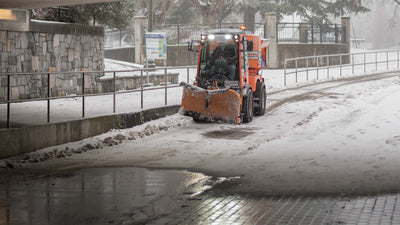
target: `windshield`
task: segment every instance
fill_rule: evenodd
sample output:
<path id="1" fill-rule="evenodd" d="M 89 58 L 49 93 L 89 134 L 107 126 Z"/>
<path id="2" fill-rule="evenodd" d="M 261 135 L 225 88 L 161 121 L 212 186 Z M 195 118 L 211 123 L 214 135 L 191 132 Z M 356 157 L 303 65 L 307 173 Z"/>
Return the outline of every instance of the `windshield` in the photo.
<path id="1" fill-rule="evenodd" d="M 239 78 L 238 74 L 239 66 L 238 64 L 239 60 L 239 56 L 238 51 L 239 47 L 239 43 L 234 41 L 232 34 L 208 34 L 206 41 L 202 44 L 200 56 L 200 65 L 199 78 L 202 80 L 238 80 Z"/>

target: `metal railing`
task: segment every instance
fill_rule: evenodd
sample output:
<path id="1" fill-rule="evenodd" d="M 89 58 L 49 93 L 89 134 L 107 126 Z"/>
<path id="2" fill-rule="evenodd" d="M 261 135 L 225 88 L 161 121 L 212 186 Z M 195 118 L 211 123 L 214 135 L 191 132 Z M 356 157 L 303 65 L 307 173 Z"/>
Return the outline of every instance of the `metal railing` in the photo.
<path id="1" fill-rule="evenodd" d="M 276 23 L 277 43 L 342 43 L 342 32 L 345 32 L 345 29 L 342 29 L 342 26 L 337 24 L 326 24 L 304 23 Z"/>
<path id="2" fill-rule="evenodd" d="M 323 55 L 285 59 L 284 64 L 284 84 L 286 87 L 289 74 L 290 75 L 294 75 L 294 79 L 295 83 L 298 83 L 300 74 L 307 82 L 311 79 L 319 80 L 323 77 L 328 79 L 333 77 L 349 75 L 354 75 L 358 73 L 376 72 L 383 71 L 387 71 L 391 69 L 400 69 L 400 50 L 388 50 L 386 51 L 365 52 L 359 53 L 336 54 L 330 55 Z"/>
<path id="3" fill-rule="evenodd" d="M 140 108 L 143 109 L 144 105 L 144 92 L 148 91 L 164 89 L 164 104 L 167 105 L 168 88 L 178 88 L 180 84 L 169 84 L 168 79 L 168 70 L 186 70 L 186 78 L 187 82 L 190 82 L 190 78 L 189 69 L 197 67 L 193 66 L 182 66 L 180 67 L 161 67 L 145 69 L 124 70 L 114 71 L 102 71 L 78 72 L 74 71 L 68 72 L 48 72 L 26 73 L 6 73 L 0 74 L 0 78 L 8 80 L 7 81 L 5 100 L 0 100 L 0 104 L 6 104 L 7 112 L 6 128 L 11 128 L 11 121 L 10 117 L 11 111 L 11 104 L 36 101 L 47 101 L 47 123 L 50 123 L 51 107 L 51 100 L 74 98 L 81 98 L 82 100 L 81 113 L 82 111 L 81 117 L 85 119 L 85 99 L 89 97 L 109 95 L 113 96 L 112 105 L 113 103 L 113 113 L 116 113 L 116 96 L 122 94 L 140 92 Z M 45 91 L 45 96 L 37 97 L 30 99 L 17 99 L 13 100 L 11 90 L 12 90 L 11 83 L 12 79 L 19 76 L 38 76 L 45 77 L 45 81 L 41 82 L 45 84 L 42 90 Z M 82 87 L 80 93 L 69 96 L 52 96 L 51 92 L 52 88 L 50 86 L 52 76 L 57 76 L 65 74 L 77 74 L 81 77 L 80 86 Z M 108 73 L 112 73 L 112 91 L 101 93 L 87 93 L 86 88 L 87 84 L 85 84 L 85 77 L 94 74 L 106 74 Z M 117 90 L 117 73 L 134 73 L 140 77 L 140 88 L 129 90 Z M 146 73 L 155 71 L 160 70 L 164 71 L 164 81 L 162 85 L 163 86 L 145 87 L 147 78 Z M 179 83 L 179 77 L 177 82 Z"/>

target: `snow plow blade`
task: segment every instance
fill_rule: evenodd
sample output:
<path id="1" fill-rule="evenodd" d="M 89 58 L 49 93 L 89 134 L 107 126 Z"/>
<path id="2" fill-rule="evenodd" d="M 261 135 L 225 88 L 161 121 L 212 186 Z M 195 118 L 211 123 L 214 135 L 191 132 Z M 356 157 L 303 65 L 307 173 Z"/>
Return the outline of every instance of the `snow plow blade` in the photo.
<path id="1" fill-rule="evenodd" d="M 183 110 L 184 115 L 191 116 L 196 120 L 213 121 L 222 121 L 230 123 L 240 123 L 240 114 L 241 104 L 242 104 L 240 95 L 235 91 L 231 89 L 206 90 L 197 86 L 196 86 L 183 82 L 179 85 L 184 86 L 181 106 L 181 110 Z"/>

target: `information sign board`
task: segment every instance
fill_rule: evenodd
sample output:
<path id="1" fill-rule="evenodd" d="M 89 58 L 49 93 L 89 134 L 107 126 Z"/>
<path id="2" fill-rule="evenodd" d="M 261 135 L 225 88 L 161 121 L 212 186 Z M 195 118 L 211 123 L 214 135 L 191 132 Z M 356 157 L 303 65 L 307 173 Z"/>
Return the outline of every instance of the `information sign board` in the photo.
<path id="1" fill-rule="evenodd" d="M 167 59 L 167 53 L 166 38 L 166 34 L 164 33 L 146 33 L 145 35 L 146 47 L 146 51 L 147 59 Z"/>

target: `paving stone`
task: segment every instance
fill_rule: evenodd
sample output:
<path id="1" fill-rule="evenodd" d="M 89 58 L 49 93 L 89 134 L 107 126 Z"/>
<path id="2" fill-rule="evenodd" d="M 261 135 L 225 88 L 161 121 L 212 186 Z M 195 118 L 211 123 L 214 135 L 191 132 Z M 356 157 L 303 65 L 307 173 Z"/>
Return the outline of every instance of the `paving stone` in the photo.
<path id="1" fill-rule="evenodd" d="M 375 196 L 339 198 L 335 197 L 306 197 L 302 196 L 296 197 L 279 196 L 258 198 L 250 196 L 216 196 L 211 194 L 202 197 L 199 202 L 191 203 L 184 211 L 177 212 L 162 218 L 162 221 L 170 221 L 166 224 L 347 224 L 400 224 L 400 208 L 399 195 L 385 195 Z M 153 221 L 155 225 L 158 221 Z"/>

